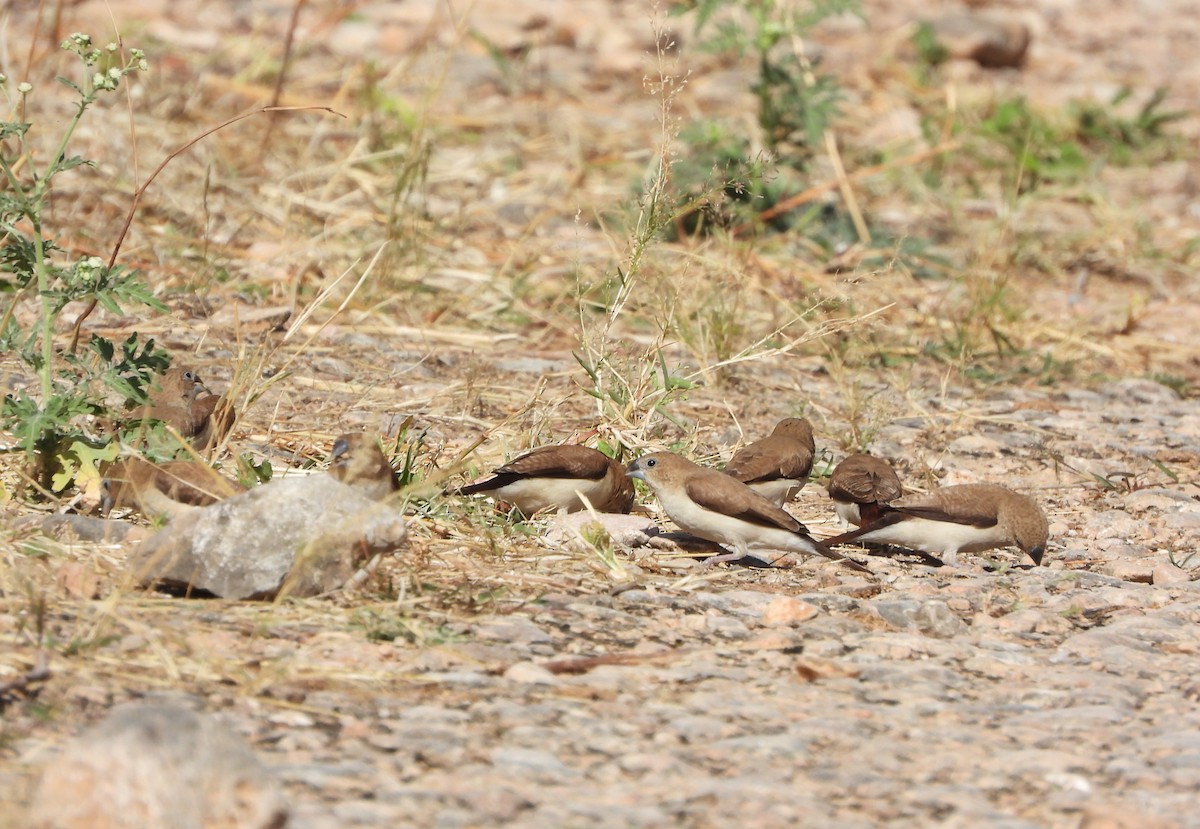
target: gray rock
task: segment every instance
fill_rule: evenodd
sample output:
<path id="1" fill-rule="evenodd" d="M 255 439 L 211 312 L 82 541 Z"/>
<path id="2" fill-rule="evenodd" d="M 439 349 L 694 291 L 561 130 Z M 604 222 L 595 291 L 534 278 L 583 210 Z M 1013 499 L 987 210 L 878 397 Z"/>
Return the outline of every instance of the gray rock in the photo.
<path id="1" fill-rule="evenodd" d="M 566 766 L 559 758 L 547 751 L 536 749 L 512 746 L 499 746 L 491 751 L 491 759 L 494 766 L 524 775 L 530 775 L 552 781 L 559 781 L 569 778 L 577 777 L 578 773 Z"/>
<path id="2" fill-rule="evenodd" d="M 271 598 L 283 593 L 294 596 L 318 595 L 343 586 L 362 562 L 376 554 L 395 551 L 406 539 L 405 521 L 392 505 L 372 501 L 355 489 L 324 474 L 281 479 L 185 515 L 140 545 L 128 565 L 138 582 L 209 592 L 223 598 Z"/>
<path id="3" fill-rule="evenodd" d="M 939 638 L 949 638 L 967 631 L 967 626 L 949 607 L 944 601 L 933 599 L 922 601 L 908 600 L 875 602 L 873 606 L 882 618 L 890 624 L 902 630 L 913 630 Z"/>
<path id="4" fill-rule="evenodd" d="M 1195 530 L 1200 529 L 1200 511 L 1191 510 L 1187 511 L 1171 513 L 1165 516 L 1163 520 L 1164 526 L 1170 529 L 1187 530 Z"/>
<path id="5" fill-rule="evenodd" d="M 951 442 L 947 448 L 949 452 L 953 454 L 990 457 L 998 456 L 1001 452 L 1001 444 L 992 438 L 976 434 L 959 437 Z"/>
<path id="6" fill-rule="evenodd" d="M 499 641 L 517 644 L 542 644 L 551 642 L 552 638 L 529 618 L 513 614 L 486 620 L 477 626 L 475 634 L 478 639 L 483 640 Z"/>
<path id="7" fill-rule="evenodd" d="M 121 542 L 141 537 L 142 528 L 125 521 L 101 519 L 83 515 L 67 513 L 50 515 L 40 519 L 40 529 L 47 535 L 60 540 L 76 539 L 85 542 Z"/>
<path id="8" fill-rule="evenodd" d="M 29 825 L 37 829 L 207 829 L 215 826 L 230 829 L 281 829 L 288 822 L 288 811 L 277 782 L 270 776 L 241 737 L 215 719 L 174 704 L 138 703 L 117 707 L 108 718 L 70 743 L 44 771 L 31 806 Z"/>
<path id="9" fill-rule="evenodd" d="M 1170 387 L 1149 379 L 1137 378 L 1129 378 L 1108 383 L 1101 387 L 1102 392 L 1109 394 L 1122 401 L 1131 401 L 1143 404 L 1169 404 L 1177 402 L 1181 399 L 1179 393 Z"/>

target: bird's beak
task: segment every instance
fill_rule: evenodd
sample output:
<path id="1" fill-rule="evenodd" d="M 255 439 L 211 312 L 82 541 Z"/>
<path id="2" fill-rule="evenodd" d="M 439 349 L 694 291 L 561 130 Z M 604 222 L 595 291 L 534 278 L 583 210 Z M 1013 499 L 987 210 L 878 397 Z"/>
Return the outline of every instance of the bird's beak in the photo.
<path id="1" fill-rule="evenodd" d="M 1041 566 L 1045 548 L 1041 546 L 1030 548 L 1027 553 L 1029 555 L 1036 565 Z"/>
<path id="2" fill-rule="evenodd" d="M 639 461 L 635 460 L 627 467 L 625 474 L 627 477 L 645 481 L 644 470 L 639 465 Z"/>
<path id="3" fill-rule="evenodd" d="M 330 465 L 336 463 L 340 457 L 346 454 L 350 448 L 349 444 L 346 440 L 339 438 L 333 445 L 329 458 Z"/>

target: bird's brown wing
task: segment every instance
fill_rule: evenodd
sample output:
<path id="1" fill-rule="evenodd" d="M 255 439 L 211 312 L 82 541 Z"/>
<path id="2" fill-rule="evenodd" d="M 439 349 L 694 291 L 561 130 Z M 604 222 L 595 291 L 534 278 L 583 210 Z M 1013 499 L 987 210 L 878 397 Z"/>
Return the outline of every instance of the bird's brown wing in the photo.
<path id="1" fill-rule="evenodd" d="M 998 520 L 994 511 L 980 510 L 969 499 L 946 499 L 943 492 L 943 497 L 938 499 L 929 494 L 912 495 L 896 500 L 889 505 L 891 509 L 915 517 L 974 526 L 981 528 L 996 526 Z"/>
<path id="2" fill-rule="evenodd" d="M 157 465 L 154 484 L 156 488 L 174 500 L 187 504 L 204 506 L 247 490 L 244 486 L 224 476 L 207 466 L 191 461 L 173 461 Z"/>
<path id="3" fill-rule="evenodd" d="M 497 474 L 514 473 L 521 476 L 536 477 L 569 478 L 597 480 L 608 474 L 610 459 L 600 451 L 583 445 L 567 444 L 538 448 L 509 462 L 497 470 Z"/>
<path id="4" fill-rule="evenodd" d="M 219 442 L 231 431 L 237 416 L 236 409 L 224 397 L 209 393 L 197 399 L 191 406 L 192 429 L 192 442 L 195 448 L 202 451 Z"/>
<path id="5" fill-rule="evenodd" d="M 829 493 L 835 500 L 850 501 L 861 504 L 873 502 L 890 502 L 900 497 L 902 493 L 898 478 L 886 463 L 877 459 L 867 458 L 860 459 L 851 457 L 839 464 L 830 480 Z"/>
<path id="6" fill-rule="evenodd" d="M 800 442 L 787 438 L 768 437 L 737 452 L 723 470 L 737 480 L 747 483 L 784 478 L 794 479 L 806 477 L 812 469 L 812 453 Z"/>
<path id="7" fill-rule="evenodd" d="M 694 475 L 685 482 L 686 493 L 697 504 L 706 509 L 766 527 L 775 527 L 798 533 L 807 533 L 807 528 L 790 514 L 733 477 L 714 471 L 713 474 Z"/>
<path id="8" fill-rule="evenodd" d="M 192 461 L 174 461 L 156 464 L 135 457 L 123 459 L 110 465 L 105 471 L 101 509 L 106 515 L 112 508 L 149 503 L 166 503 L 162 498 L 150 498 L 153 490 L 171 501 L 190 506 L 205 506 L 245 491 L 245 487 L 205 465 Z"/>
<path id="9" fill-rule="evenodd" d="M 600 451 L 581 445 L 568 444 L 542 447 L 533 450 L 496 469 L 492 475 L 458 489 L 459 494 L 471 494 L 494 491 L 524 478 L 552 478 L 600 480 L 609 472 L 610 459 Z"/>

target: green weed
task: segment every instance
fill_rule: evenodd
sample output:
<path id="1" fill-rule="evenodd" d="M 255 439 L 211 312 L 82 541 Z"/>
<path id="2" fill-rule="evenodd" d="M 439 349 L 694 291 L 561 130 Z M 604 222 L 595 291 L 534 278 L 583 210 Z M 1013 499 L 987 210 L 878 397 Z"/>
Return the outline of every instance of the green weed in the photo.
<path id="1" fill-rule="evenodd" d="M 148 68 L 143 52 L 135 48 L 123 53 L 114 42 L 100 50 L 87 35 L 73 34 L 61 47 L 79 57 L 79 80 L 57 79 L 75 94 L 75 110 L 45 163 L 39 163 L 38 145 L 31 134 L 33 123 L 27 119 L 34 90 L 30 83 L 11 84 L 0 76 L 0 85 L 11 112 L 0 124 L 0 172 L 7 186 L 0 194 L 0 273 L 8 276 L 0 285 L 11 296 L 0 320 L 0 344 L 13 351 L 37 378 L 36 387 L 7 395 L 0 410 L 0 421 L 16 439 L 26 458 L 29 478 L 44 491 L 60 492 L 72 482 L 82 463 L 92 463 L 108 439 L 94 437 L 84 429 L 85 418 L 106 413 L 103 386 L 121 395 L 127 403 L 141 402 L 151 373 L 166 366 L 167 357 L 150 342 L 140 343 L 135 333 L 120 346 L 93 335 L 86 355 L 80 358 L 56 348 L 54 326 L 71 302 L 93 302 L 116 314 L 128 303 L 166 311 L 135 272 L 95 256 L 70 257 L 56 244 L 48 222 L 55 178 L 80 166 L 95 166 L 92 161 L 68 153 L 72 138 L 87 111 L 105 94 L 115 92 L 129 75 Z M 16 312 L 18 305 L 32 298 L 37 303 L 37 322 L 28 330 L 21 330 Z"/>

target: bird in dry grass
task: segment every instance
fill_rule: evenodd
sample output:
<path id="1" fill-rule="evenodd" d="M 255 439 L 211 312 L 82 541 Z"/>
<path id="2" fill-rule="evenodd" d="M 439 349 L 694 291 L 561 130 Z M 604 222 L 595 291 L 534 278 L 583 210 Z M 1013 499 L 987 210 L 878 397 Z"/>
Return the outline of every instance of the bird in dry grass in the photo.
<path id="1" fill-rule="evenodd" d="M 815 454 L 815 445 L 812 426 L 805 418 L 787 418 L 780 421 L 769 436 L 747 445 L 736 453 L 724 467 L 725 473 L 746 484 L 780 507 L 799 493 L 809 478 Z"/>
<path id="2" fill-rule="evenodd" d="M 939 488 L 927 493 L 902 497 L 882 507 L 882 514 L 874 521 L 854 530 L 823 541 L 830 546 L 849 543 L 893 545 L 941 556 L 945 563 L 953 565 L 959 552 L 977 552 L 1015 545 L 1037 564 L 1041 564 L 1048 538 L 1048 521 L 1040 506 L 1031 498 L 1002 486 L 990 484 L 966 484 Z"/>
<path id="3" fill-rule="evenodd" d="M 497 500 L 512 503 L 527 517 L 546 510 L 575 512 L 590 508 L 602 513 L 628 513 L 632 507 L 635 491 L 622 466 L 598 450 L 575 443 L 537 448 L 501 466 L 487 477 L 457 489 L 460 494 L 485 494 Z"/>
<path id="4" fill-rule="evenodd" d="M 160 421 L 176 432 L 198 451 L 204 451 L 219 442 L 231 429 L 237 415 L 229 401 L 209 391 L 193 368 L 182 366 L 173 366 L 153 382 L 148 392 L 148 403 L 134 411 L 132 420 Z"/>
<path id="5" fill-rule="evenodd" d="M 376 438 L 363 433 L 350 433 L 341 436 L 335 440 L 329 456 L 329 474 L 342 483 L 354 487 L 373 500 L 381 500 L 399 489 L 399 481 L 395 471 L 384 454 Z"/>
<path id="6" fill-rule="evenodd" d="M 644 481 L 651 488 L 668 516 L 685 532 L 734 549 L 730 553 L 709 558 L 704 564 L 753 558 L 765 560 L 782 559 L 781 555 L 758 556 L 756 551 L 824 556 L 862 572 L 870 572 L 866 567 L 830 549 L 810 536 L 805 526 L 790 514 L 745 484 L 721 472 L 703 467 L 673 453 L 659 452 L 643 456 L 629 465 L 627 475 Z"/>
<path id="7" fill-rule="evenodd" d="M 901 482 L 891 465 L 884 459 L 865 454 L 851 454 L 839 463 L 832 472 L 828 487 L 829 497 L 833 500 L 836 512 L 845 524 L 859 526 L 873 522 L 881 515 L 884 506 L 902 496 L 903 492 Z"/>
<path id="8" fill-rule="evenodd" d="M 107 516 L 112 509 L 131 507 L 148 517 L 176 517 L 197 507 L 208 505 L 245 491 L 245 487 L 201 463 L 193 461 L 172 461 L 156 464 L 135 456 L 110 464 L 101 485 L 100 511 Z"/>

